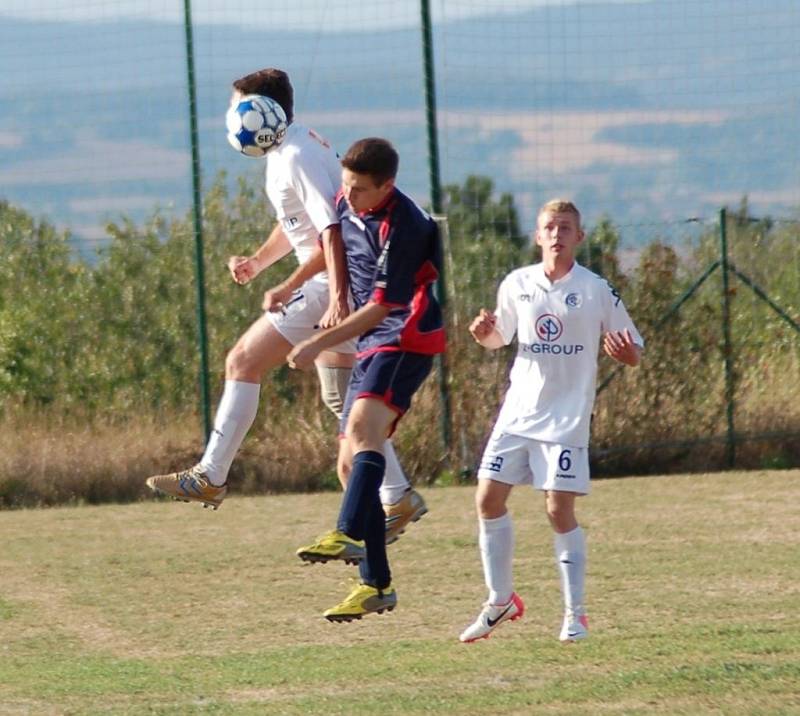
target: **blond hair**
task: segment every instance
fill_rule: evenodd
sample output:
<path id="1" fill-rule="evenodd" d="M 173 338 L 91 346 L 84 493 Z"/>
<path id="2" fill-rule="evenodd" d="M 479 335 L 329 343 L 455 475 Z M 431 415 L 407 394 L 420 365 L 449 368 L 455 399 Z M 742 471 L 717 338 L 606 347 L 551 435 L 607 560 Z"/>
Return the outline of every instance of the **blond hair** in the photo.
<path id="1" fill-rule="evenodd" d="M 540 208 L 537 217 L 537 223 L 542 214 L 548 212 L 552 214 L 565 213 L 573 214 L 576 218 L 579 229 L 581 224 L 581 216 L 579 211 L 573 202 L 560 198 L 556 198 L 548 201 Z"/>

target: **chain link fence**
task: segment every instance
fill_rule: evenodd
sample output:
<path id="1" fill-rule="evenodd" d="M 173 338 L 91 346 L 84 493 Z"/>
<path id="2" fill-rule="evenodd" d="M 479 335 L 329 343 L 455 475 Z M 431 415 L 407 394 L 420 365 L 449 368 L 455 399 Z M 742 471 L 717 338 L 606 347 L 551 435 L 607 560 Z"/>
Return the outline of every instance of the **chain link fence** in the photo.
<path id="1" fill-rule="evenodd" d="M 408 446 L 431 442 L 418 467 L 434 475 L 441 465 L 471 471 L 504 390 L 511 350 L 488 354 L 471 341 L 465 328 L 480 306 L 492 307 L 497 283 L 512 267 L 535 258 L 529 241 L 538 205 L 558 194 L 576 201 L 591 235 L 583 261 L 616 284 L 649 344 L 642 368 L 617 374 L 603 358 L 593 434 L 595 469 L 611 473 L 728 466 L 798 465 L 798 368 L 800 176 L 794 120 L 800 109 L 799 5 L 793 0 L 739 2 L 735 13 L 721 0 L 624 3 L 442 0 L 430 4 L 443 206 L 448 236 L 447 292 L 450 329 L 447 381 L 428 385 L 406 430 Z M 258 289 L 236 293 L 227 284 L 224 256 L 254 250 L 272 223 L 260 189 L 262 164 L 233 153 L 225 141 L 224 116 L 232 79 L 261 66 L 283 66 L 294 80 L 298 119 L 328 137 L 341 151 L 361 136 L 380 134 L 394 141 L 401 155 L 400 185 L 426 206 L 432 196 L 421 28 L 421 2 L 407 0 L 365 8 L 343 0 L 278 2 L 70 2 L 44 0 L 33 5 L 12 1 L 1 9 L 0 38 L 0 200 L 54 226 L 72 252 L 60 265 L 61 282 L 30 277 L 21 294 L 14 281 L 36 270 L 36 254 L 12 262 L 16 232 L 5 230 L 5 298 L 0 306 L 0 378 L 6 413 L 28 403 L 109 405 L 128 413 L 197 410 L 197 362 L 194 284 L 192 153 L 185 22 L 191 9 L 197 124 L 212 402 L 225 349 L 258 311 Z M 265 390 L 265 398 L 292 412 L 314 404 L 313 383 L 280 372 Z M 56 337 L 26 343 L 26 333 L 41 331 L 38 304 L 71 321 Z M 43 344 L 54 358 L 29 380 L 49 381 L 38 391 L 13 392 Z M 726 260 L 719 243 L 721 206 L 728 206 Z M 447 426 L 446 446 L 430 432 L 435 421 Z M 154 265 L 164 261 L 170 278 L 154 278 Z M 95 309 L 98 302 L 117 309 L 118 320 Z M 82 376 L 79 388 L 69 388 L 64 372 Z"/>

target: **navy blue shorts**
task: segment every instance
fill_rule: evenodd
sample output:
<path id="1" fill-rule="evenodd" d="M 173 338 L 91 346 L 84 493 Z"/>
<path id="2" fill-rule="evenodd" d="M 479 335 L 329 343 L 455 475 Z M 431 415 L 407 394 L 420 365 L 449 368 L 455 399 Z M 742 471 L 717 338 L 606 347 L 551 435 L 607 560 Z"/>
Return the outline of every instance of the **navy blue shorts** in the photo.
<path id="1" fill-rule="evenodd" d="M 433 356 L 400 351 L 378 351 L 357 360 L 352 371 L 339 428 L 340 434 L 344 435 L 352 406 L 358 398 L 376 398 L 398 413 L 389 433 L 393 432 L 400 418 L 410 407 L 412 398 L 430 372 L 433 364 Z"/>

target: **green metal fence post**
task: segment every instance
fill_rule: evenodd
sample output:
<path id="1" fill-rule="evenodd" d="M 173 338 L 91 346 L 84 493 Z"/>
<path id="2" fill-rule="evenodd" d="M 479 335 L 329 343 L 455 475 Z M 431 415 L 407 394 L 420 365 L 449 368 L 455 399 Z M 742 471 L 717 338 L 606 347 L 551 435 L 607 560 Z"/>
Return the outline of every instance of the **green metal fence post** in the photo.
<path id="1" fill-rule="evenodd" d="M 442 216 L 442 201 L 440 177 L 434 73 L 433 44 L 429 0 L 420 0 L 421 19 L 427 138 L 429 174 L 432 213 L 436 216 Z M 437 361 L 438 365 L 439 386 L 442 409 L 441 416 L 441 433 L 445 450 L 449 455 L 451 448 L 451 408 L 446 354 L 440 354 Z M 447 302 L 447 297 L 444 273 L 444 264 L 436 286 L 438 299 L 444 313 Z"/>
<path id="2" fill-rule="evenodd" d="M 690 299 L 709 277 L 722 263 L 718 260 L 711 263 L 699 278 L 688 288 L 656 323 L 651 327 L 654 332 L 663 327 L 673 315 L 677 314 L 681 307 Z M 599 384 L 596 390 L 598 396 L 612 381 L 615 377 L 623 372 L 625 366 L 617 365 L 615 369 Z"/>
<path id="3" fill-rule="evenodd" d="M 204 440 L 208 439 L 211 429 L 209 393 L 208 345 L 205 303 L 205 289 L 201 197 L 200 164 L 197 119 L 197 110 L 191 11 L 191 0 L 184 0 L 184 17 L 189 103 L 190 136 L 191 140 L 193 196 L 193 210 L 196 292 L 196 312 L 198 328 L 198 344 L 200 355 L 200 374 L 201 404 L 204 432 Z"/>
<path id="4" fill-rule="evenodd" d="M 755 283 L 745 274 L 738 270 L 734 264 L 729 262 L 730 270 L 744 283 L 753 291 L 755 295 L 763 301 L 796 332 L 800 335 L 800 324 L 796 321 L 774 301 L 770 298 L 762 288 Z"/>
<path id="5" fill-rule="evenodd" d="M 733 468 L 735 461 L 734 397 L 734 371 L 731 336 L 730 313 L 729 268 L 727 234 L 727 214 L 726 209 L 722 208 L 719 215 L 720 229 L 720 242 L 723 298 L 722 305 L 722 313 L 724 344 L 723 348 L 725 377 L 725 391 L 727 426 L 726 456 L 728 468 Z"/>

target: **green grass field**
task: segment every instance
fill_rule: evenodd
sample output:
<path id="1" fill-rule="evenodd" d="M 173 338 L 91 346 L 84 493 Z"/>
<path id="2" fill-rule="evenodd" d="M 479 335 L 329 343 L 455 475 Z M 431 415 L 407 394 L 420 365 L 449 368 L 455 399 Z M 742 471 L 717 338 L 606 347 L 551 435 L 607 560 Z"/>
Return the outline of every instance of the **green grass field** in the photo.
<path id="1" fill-rule="evenodd" d="M 558 582 L 541 495 L 519 488 L 510 501 L 517 532 L 516 586 L 529 608 L 522 620 L 502 626 L 489 640 L 461 646 L 456 635 L 477 613 L 485 596 L 477 548 L 472 487 L 425 490 L 431 512 L 390 549 L 400 605 L 392 614 L 374 615 L 350 624 L 328 624 L 320 613 L 343 597 L 356 570 L 339 564 L 305 565 L 294 556 L 295 548 L 331 526 L 340 502 L 337 494 L 229 498 L 218 512 L 174 502 L 3 512 L 0 563 L 0 714 L 327 714 L 800 714 L 800 471 L 786 471 L 600 480 L 578 508 L 590 542 L 588 594 L 592 631 L 589 641 L 564 647 L 557 640 L 561 612 Z"/>

